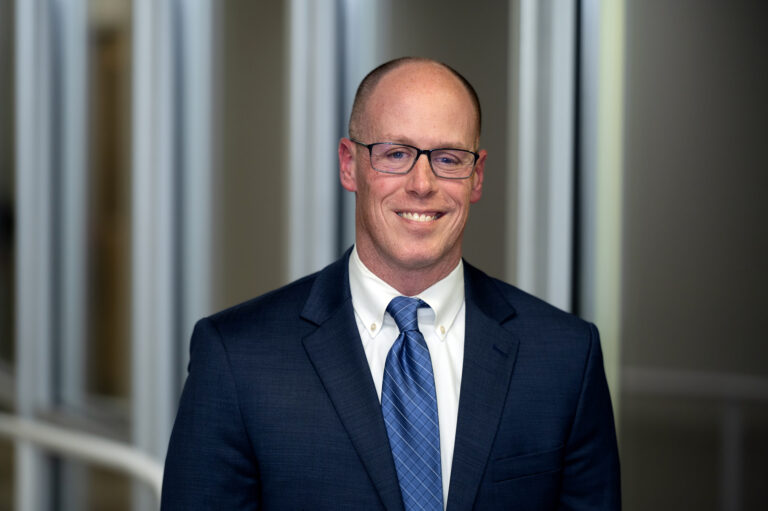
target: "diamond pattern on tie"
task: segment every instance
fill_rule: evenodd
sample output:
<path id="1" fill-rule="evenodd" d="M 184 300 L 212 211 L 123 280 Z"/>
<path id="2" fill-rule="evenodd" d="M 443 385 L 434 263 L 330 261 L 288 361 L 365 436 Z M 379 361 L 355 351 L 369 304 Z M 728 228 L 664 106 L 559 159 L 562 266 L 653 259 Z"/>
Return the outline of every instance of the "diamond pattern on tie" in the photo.
<path id="1" fill-rule="evenodd" d="M 401 332 L 387 356 L 382 388 L 382 410 L 395 463 L 404 504 L 406 511 L 419 510 L 441 511 L 443 498 L 438 419 L 435 385 L 430 355 L 424 337 L 418 329 L 417 309 L 429 306 L 419 299 L 400 296 L 393 299 L 386 309 L 394 319 Z"/>

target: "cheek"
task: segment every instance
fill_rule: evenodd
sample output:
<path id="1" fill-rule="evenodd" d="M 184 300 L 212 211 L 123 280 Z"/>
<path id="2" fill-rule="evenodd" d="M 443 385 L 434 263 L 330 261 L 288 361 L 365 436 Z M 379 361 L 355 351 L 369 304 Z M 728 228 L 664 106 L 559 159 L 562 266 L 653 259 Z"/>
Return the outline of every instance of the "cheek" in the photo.
<path id="1" fill-rule="evenodd" d="M 357 197 L 356 199 L 361 206 L 365 209 L 370 209 L 371 205 L 375 203 L 376 201 L 374 192 L 370 182 L 363 176 L 358 178 L 358 184 Z"/>
<path id="2" fill-rule="evenodd" d="M 473 201 L 473 189 L 466 182 L 465 186 L 456 187 L 456 189 L 451 190 L 450 195 L 453 201 L 457 207 L 464 210 L 468 210 L 470 205 Z"/>
<path id="3" fill-rule="evenodd" d="M 385 180 L 375 180 L 370 181 L 366 181 L 362 188 L 364 193 L 363 196 L 358 195 L 358 200 L 364 200 L 366 209 L 376 210 L 385 209 L 389 199 L 396 192 L 398 187 L 395 184 Z"/>
<path id="4" fill-rule="evenodd" d="M 359 219 L 367 225 L 369 229 L 380 229 L 385 218 L 383 213 L 386 197 L 382 194 L 382 190 L 373 183 L 366 181 L 359 185 L 356 199 L 359 212 L 363 216 Z"/>

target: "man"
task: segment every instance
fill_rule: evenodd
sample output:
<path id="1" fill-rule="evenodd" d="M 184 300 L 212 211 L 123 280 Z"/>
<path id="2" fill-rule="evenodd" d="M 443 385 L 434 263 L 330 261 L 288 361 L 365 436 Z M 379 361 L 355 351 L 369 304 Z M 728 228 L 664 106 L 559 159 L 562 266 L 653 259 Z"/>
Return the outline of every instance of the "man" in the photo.
<path id="1" fill-rule="evenodd" d="M 356 244 L 344 257 L 318 273 L 199 322 L 192 337 L 190 368 L 168 452 L 163 494 L 164 509 L 347 509 L 608 510 L 619 509 L 618 459 L 611 407 L 596 328 L 488 276 L 461 260 L 462 238 L 471 204 L 481 198 L 486 152 L 479 148 L 480 109 L 474 89 L 459 74 L 441 63 L 408 57 L 382 65 L 366 77 L 358 90 L 349 127 L 350 137 L 339 141 L 340 179 L 344 188 L 356 194 Z"/>

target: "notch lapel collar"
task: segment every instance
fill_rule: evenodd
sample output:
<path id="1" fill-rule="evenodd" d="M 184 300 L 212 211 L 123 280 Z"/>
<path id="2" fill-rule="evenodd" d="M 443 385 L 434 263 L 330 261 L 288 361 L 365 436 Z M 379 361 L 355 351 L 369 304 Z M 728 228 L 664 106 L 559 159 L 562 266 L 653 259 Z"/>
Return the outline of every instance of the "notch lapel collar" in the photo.
<path id="1" fill-rule="evenodd" d="M 465 262 L 465 295 L 466 305 L 465 350 L 455 444 L 448 500 L 447 511 L 471 509 L 485 470 L 504 406 L 519 343 L 510 331 L 504 329 L 501 325 L 515 314 L 513 307 L 509 304 L 490 278 Z"/>
<path id="2" fill-rule="evenodd" d="M 398 481 L 380 406 L 355 321 L 348 281 L 348 264 L 349 250 L 345 256 L 318 274 L 302 313 L 302 318 L 317 325 L 317 329 L 303 339 L 304 348 L 325 388 L 342 423 L 346 430 L 386 509 L 402 511 L 403 507 Z"/>

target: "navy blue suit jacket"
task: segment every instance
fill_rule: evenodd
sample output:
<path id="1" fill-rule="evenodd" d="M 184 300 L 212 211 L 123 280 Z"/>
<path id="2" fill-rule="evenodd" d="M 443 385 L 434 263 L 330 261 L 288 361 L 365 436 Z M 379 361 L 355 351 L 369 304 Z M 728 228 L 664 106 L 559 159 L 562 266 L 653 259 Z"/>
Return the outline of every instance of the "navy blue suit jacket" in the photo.
<path id="1" fill-rule="evenodd" d="M 224 509 L 403 510 L 402 501 L 381 410 L 357 328 L 348 288 L 348 255 L 311 276 L 200 321 L 193 332 L 189 370 L 166 459 L 162 506 L 166 510 Z M 596 327 L 550 306 L 465 264 L 466 331 L 464 361 L 448 510 L 614 510 L 620 508 L 618 455 L 611 406 L 604 371 Z"/>

